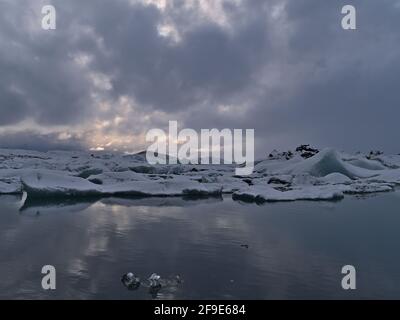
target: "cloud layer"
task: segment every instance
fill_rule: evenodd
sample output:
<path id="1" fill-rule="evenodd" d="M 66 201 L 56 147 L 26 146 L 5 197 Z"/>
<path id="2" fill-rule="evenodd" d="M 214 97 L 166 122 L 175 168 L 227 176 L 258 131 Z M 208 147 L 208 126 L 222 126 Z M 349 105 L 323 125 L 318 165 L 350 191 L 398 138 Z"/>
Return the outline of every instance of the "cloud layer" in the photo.
<path id="1" fill-rule="evenodd" d="M 144 146 L 144 134 L 148 129 L 168 126 L 168 120 L 179 120 L 182 126 L 196 128 L 255 128 L 258 156 L 275 147 L 288 148 L 305 142 L 355 151 L 378 147 L 390 152 L 399 152 L 396 139 L 400 100 L 396 81 L 400 72 L 398 58 L 400 54 L 400 6 L 396 0 L 367 1 L 353 0 L 357 13 L 357 31 L 344 31 L 341 27 L 341 8 L 349 1 L 291 0 L 154 0 L 22 1 L 2 0 L 0 6 L 0 147 L 17 147 L 46 149 L 63 148 L 103 148 L 113 150 L 138 150 Z M 57 11 L 57 30 L 47 31 L 41 29 L 41 7 L 52 3 Z"/>

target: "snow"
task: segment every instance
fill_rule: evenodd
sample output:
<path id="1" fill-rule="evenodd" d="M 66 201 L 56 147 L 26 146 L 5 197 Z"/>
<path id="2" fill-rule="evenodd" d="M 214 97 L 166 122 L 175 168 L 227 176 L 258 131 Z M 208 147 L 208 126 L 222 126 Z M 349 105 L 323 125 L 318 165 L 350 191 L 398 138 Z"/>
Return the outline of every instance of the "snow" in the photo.
<path id="1" fill-rule="evenodd" d="M 330 184 L 334 185 L 339 184 L 349 184 L 353 181 L 351 179 L 343 174 L 336 172 L 329 174 L 324 177 L 322 177 L 319 179 L 317 180 L 322 184 Z"/>
<path id="2" fill-rule="evenodd" d="M 339 188 L 331 186 L 307 186 L 290 189 L 285 191 L 281 191 L 269 186 L 251 186 L 246 189 L 238 191 L 233 194 L 233 198 L 240 200 L 251 200 L 263 202 L 282 201 L 309 200 L 338 200 L 344 197 L 343 191 Z"/>
<path id="3" fill-rule="evenodd" d="M 382 182 L 393 183 L 399 185 L 400 185 L 400 169 L 391 169 L 393 170 L 388 170 L 380 171 L 382 172 L 378 175 L 377 175 L 374 177 L 367 180 L 369 182 Z"/>
<path id="4" fill-rule="evenodd" d="M 305 156 L 304 151 L 273 152 L 267 159 L 257 160 L 253 175 L 237 177 L 233 165 L 149 165 L 142 154 L 127 155 L 120 153 L 96 152 L 74 152 L 62 151 L 44 152 L 0 149 L 0 194 L 21 194 L 25 191 L 28 199 L 50 199 L 56 197 L 80 198 L 85 197 L 158 197 L 219 197 L 223 194 L 232 194 L 233 199 L 256 201 L 335 200 L 341 199 L 349 194 L 361 194 L 393 191 L 400 182 L 400 155 L 385 155 L 377 152 L 368 154 L 346 154 L 329 148 L 321 151 L 314 149 Z"/>
<path id="5" fill-rule="evenodd" d="M 17 194 L 21 192 L 21 188 L 20 188 L 19 184 L 12 183 L 8 183 L 0 181 L 0 194 Z"/>
<path id="6" fill-rule="evenodd" d="M 371 177 L 376 175 L 376 171 L 367 169 L 353 165 L 349 163 L 344 162 L 337 151 L 333 149 L 325 149 L 318 154 L 311 158 L 307 159 L 288 168 L 284 170 L 285 173 L 295 175 L 307 173 L 311 175 L 311 176 L 322 177 L 332 173 L 340 173 L 352 179 L 357 178 L 362 178 Z"/>
<path id="7" fill-rule="evenodd" d="M 208 195 L 212 196 L 221 195 L 222 191 L 222 187 L 215 184 L 203 184 L 189 179 L 179 178 L 162 179 L 151 181 L 122 181 L 118 183 L 113 183 L 105 185 L 101 185 L 93 183 L 83 178 L 50 173 L 46 172 L 36 172 L 31 174 L 25 175 L 21 178 L 23 187 L 30 197 L 42 197 L 49 196 L 53 197 L 62 196 L 79 196 L 83 197 L 98 196 L 153 196 L 157 197 L 168 196 L 204 196 Z"/>
<path id="8" fill-rule="evenodd" d="M 42 197 L 49 196 L 79 196 L 77 195 L 92 196 L 101 195 L 100 187 L 83 178 L 45 172 L 38 171 L 36 172 L 24 175 L 21 178 L 23 189 L 30 196 L 38 196 Z"/>

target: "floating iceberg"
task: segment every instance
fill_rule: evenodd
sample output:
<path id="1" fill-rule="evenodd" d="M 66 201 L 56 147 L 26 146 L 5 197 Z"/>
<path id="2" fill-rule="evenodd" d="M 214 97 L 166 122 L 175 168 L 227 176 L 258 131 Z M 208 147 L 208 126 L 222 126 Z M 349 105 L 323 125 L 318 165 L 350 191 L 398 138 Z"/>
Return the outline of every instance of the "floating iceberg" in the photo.
<path id="1" fill-rule="evenodd" d="M 0 194 L 16 194 L 21 193 L 21 189 L 22 191 L 20 184 L 11 183 L 7 183 L 0 181 Z"/>
<path id="2" fill-rule="evenodd" d="M 83 178 L 50 173 L 46 172 L 36 172 L 31 174 L 25 175 L 21 178 L 23 187 L 30 197 L 56 197 L 60 196 L 65 197 L 74 197 L 79 196 L 83 197 L 98 196 L 153 196 L 157 197 L 168 196 L 216 196 L 222 194 L 222 186 L 214 184 L 204 184 L 188 179 L 162 179 L 151 181 L 122 181 L 119 183 L 115 183 L 104 185 L 95 184 Z"/>
<path id="3" fill-rule="evenodd" d="M 309 175 L 317 177 L 323 177 L 333 173 L 339 173 L 344 175 L 351 179 L 359 178 L 363 178 L 372 177 L 378 173 L 374 170 L 370 170 L 362 167 L 358 167 L 350 163 L 343 161 L 337 151 L 333 149 L 325 149 L 313 157 L 307 159 L 301 162 L 291 166 L 283 170 L 286 174 L 290 174 L 295 175 L 308 173 Z"/>
<path id="4" fill-rule="evenodd" d="M 232 194 L 234 199 L 256 201 L 333 200 L 341 199 L 347 194 L 358 194 L 393 191 L 400 182 L 400 156 L 383 154 L 379 152 L 352 155 L 339 152 L 333 149 L 317 150 L 306 145 L 293 151 L 280 153 L 275 151 L 267 158 L 256 161 L 254 174 L 243 177 L 236 176 L 233 165 L 149 165 L 142 154 L 131 155 L 101 152 L 90 153 L 84 152 L 40 152 L 0 149 L 0 194 L 26 193 L 28 200 L 40 199 L 44 201 L 51 198 L 65 197 L 71 199 L 85 197 L 130 197 L 134 198 L 153 197 L 161 198 L 170 197 L 219 197 L 223 194 Z"/>
<path id="5" fill-rule="evenodd" d="M 307 200 L 341 200 L 344 196 L 343 188 L 340 188 L 332 186 L 306 186 L 285 190 L 278 190 L 270 186 L 251 186 L 246 189 L 238 191 L 233 194 L 233 199 L 242 200 L 264 202 L 284 201 Z"/>

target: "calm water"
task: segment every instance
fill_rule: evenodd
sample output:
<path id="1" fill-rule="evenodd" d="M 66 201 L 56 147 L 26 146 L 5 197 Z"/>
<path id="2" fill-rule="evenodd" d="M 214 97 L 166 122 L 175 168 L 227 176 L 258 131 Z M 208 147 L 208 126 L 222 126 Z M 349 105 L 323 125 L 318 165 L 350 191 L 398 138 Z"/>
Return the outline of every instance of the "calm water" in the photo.
<path id="1" fill-rule="evenodd" d="M 80 203 L 34 203 L 20 211 L 18 197 L 0 196 L 0 298 L 31 299 L 35 298 L 162 299 L 234 299 L 381 298 L 400 298 L 400 193 L 389 193 L 362 199 L 351 197 L 339 202 L 302 202 L 259 205 L 234 202 L 230 198 L 187 201 L 180 199 L 151 199 L 143 200 L 111 199 Z M 172 279 L 179 274 L 184 282 L 180 284 L 170 284 L 157 293 L 150 293 L 147 288 L 142 287 L 135 291 L 128 291 L 120 281 L 121 275 L 131 271 L 145 279 L 154 272 L 167 279 Z M 352 263 L 357 269 L 357 290 L 349 293 L 341 289 L 341 267 Z M 57 290 L 50 292 L 41 290 L 41 267 L 48 264 L 57 268 Z"/>

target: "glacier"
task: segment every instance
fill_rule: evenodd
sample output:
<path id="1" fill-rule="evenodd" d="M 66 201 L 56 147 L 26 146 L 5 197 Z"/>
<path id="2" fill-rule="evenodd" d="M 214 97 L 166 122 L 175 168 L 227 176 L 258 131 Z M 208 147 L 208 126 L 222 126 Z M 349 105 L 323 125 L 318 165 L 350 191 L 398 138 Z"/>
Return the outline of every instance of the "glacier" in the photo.
<path id="1" fill-rule="evenodd" d="M 35 151 L 0 149 L 0 194 L 25 194 L 27 199 L 48 199 L 56 197 L 74 198 L 95 197 L 119 197 L 123 198 L 136 197 L 142 198 L 153 197 L 190 197 L 194 198 L 221 197 L 225 194 L 231 195 L 235 200 L 260 202 L 310 200 L 339 200 L 350 194 L 364 194 L 394 191 L 400 183 L 400 155 L 385 155 L 381 153 L 358 154 L 349 154 L 329 148 L 322 150 L 298 148 L 295 152 L 273 153 L 268 157 L 255 161 L 253 174 L 246 176 L 235 176 L 235 165 L 151 165 L 146 162 L 145 153 L 130 154 L 103 152 L 61 151 L 40 152 Z"/>

